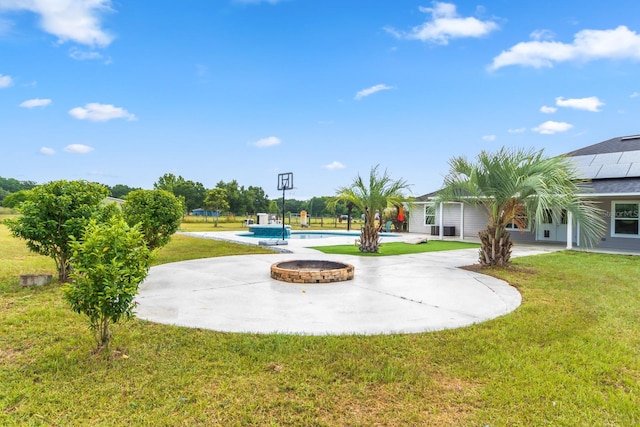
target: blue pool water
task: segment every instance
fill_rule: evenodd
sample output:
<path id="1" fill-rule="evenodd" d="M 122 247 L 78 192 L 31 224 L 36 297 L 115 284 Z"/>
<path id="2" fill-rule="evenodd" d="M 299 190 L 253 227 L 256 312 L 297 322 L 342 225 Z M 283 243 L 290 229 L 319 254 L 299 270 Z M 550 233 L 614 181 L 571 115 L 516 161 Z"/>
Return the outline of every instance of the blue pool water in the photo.
<path id="1" fill-rule="evenodd" d="M 320 231 L 295 231 L 290 233 L 290 236 L 286 236 L 291 239 L 318 239 L 335 237 L 344 236 L 356 238 L 360 236 L 360 232 L 342 232 Z M 237 235 L 242 237 L 263 238 L 274 238 L 274 236 L 263 236 L 257 235 L 250 233 L 245 233 Z M 379 235 L 382 237 L 397 237 L 397 235 L 386 233 L 380 233 Z M 275 238 L 281 238 L 281 233 L 279 236 L 275 236 Z"/>

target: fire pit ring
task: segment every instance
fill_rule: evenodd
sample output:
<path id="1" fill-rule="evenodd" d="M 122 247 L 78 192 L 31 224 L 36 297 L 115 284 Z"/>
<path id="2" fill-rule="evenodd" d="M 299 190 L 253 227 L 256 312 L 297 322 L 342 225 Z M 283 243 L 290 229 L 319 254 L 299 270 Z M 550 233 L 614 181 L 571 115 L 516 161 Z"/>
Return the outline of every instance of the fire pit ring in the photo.
<path id="1" fill-rule="evenodd" d="M 294 260 L 290 261 L 283 261 L 276 263 L 271 266 L 271 278 L 277 280 L 292 283 L 329 283 L 349 280 L 353 279 L 355 270 L 354 266 L 346 263 L 322 260 Z"/>

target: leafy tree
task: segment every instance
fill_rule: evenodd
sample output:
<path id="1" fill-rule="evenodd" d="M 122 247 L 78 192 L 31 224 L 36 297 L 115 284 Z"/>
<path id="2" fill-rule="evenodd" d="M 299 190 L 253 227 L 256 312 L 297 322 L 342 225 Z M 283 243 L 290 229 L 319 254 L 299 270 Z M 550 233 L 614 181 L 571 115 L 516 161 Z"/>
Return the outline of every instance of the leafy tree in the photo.
<path id="1" fill-rule="evenodd" d="M 276 200 L 272 200 L 269 202 L 267 214 L 268 213 L 271 214 L 276 214 L 279 212 L 279 208 L 278 204 Z"/>
<path id="2" fill-rule="evenodd" d="M 18 192 L 31 189 L 35 187 L 36 183 L 32 181 L 20 181 L 13 178 L 6 178 L 0 177 L 0 201 L 3 206 L 12 208 L 16 206 L 16 202 L 11 200 L 8 202 L 10 205 L 4 203 L 5 198 L 9 196 L 14 193 L 18 193 Z"/>
<path id="3" fill-rule="evenodd" d="M 154 184 L 154 189 L 159 190 L 164 190 L 169 192 L 175 195 L 175 190 L 178 185 L 178 178 L 174 174 L 168 173 L 160 177 Z"/>
<path id="4" fill-rule="evenodd" d="M 0 189 L 4 189 L 7 193 L 14 193 L 23 190 L 29 190 L 33 188 L 38 184 L 32 181 L 20 181 L 13 178 L 6 178 L 0 177 Z"/>
<path id="5" fill-rule="evenodd" d="M 111 336 L 110 325 L 118 322 L 122 317 L 131 318 L 135 306 L 134 298 L 138 291 L 138 286 L 147 276 L 150 260 L 150 252 L 140 231 L 135 227 L 131 227 L 126 223 L 121 214 L 116 214 L 103 223 L 94 219 L 89 222 L 81 239 L 72 241 L 71 246 L 73 253 L 71 260 L 72 267 L 71 282 L 63 287 L 64 296 L 74 311 L 88 316 L 90 327 L 94 333 L 99 349 L 108 347 Z"/>
<path id="6" fill-rule="evenodd" d="M 308 202 L 308 211 L 310 216 L 322 216 L 327 214 L 327 202 L 326 198 L 322 197 L 312 197 Z M 333 212 L 330 212 L 329 216 L 333 216 Z"/>
<path id="7" fill-rule="evenodd" d="M 487 228 L 479 233 L 481 244 L 479 259 L 480 264 L 501 266 L 509 263 L 513 244 L 509 233 L 506 229 L 508 224 L 513 224 L 520 230 L 527 228 L 528 223 L 539 224 L 550 212 L 555 216 L 558 209 L 566 209 L 580 225 L 581 237 L 586 246 L 592 246 L 605 230 L 602 211 L 579 195 L 585 189 L 578 187 L 581 182 L 575 169 L 568 159 L 563 157 L 545 158 L 542 151 L 503 148 L 495 154 L 483 151 L 477 156 L 475 163 L 467 161 L 464 157 L 455 157 L 449 161 L 450 171 L 445 178 L 444 187 L 437 195 L 436 204 L 451 201 L 460 201 L 477 207 L 486 214 L 488 222 Z"/>
<path id="8" fill-rule="evenodd" d="M 254 186 L 249 186 L 243 193 L 245 201 L 245 213 L 254 214 L 260 212 L 266 212 L 269 208 L 269 200 L 263 188 Z"/>
<path id="9" fill-rule="evenodd" d="M 182 176 L 176 176 L 172 174 L 165 174 L 154 184 L 154 188 L 158 190 L 164 190 L 169 192 L 182 199 L 184 206 L 187 211 L 191 211 L 197 208 L 202 207 L 206 191 L 205 187 L 202 183 L 189 180 L 185 180 Z"/>
<path id="10" fill-rule="evenodd" d="M 0 188 L 0 202 L 2 202 L 4 207 L 4 200 L 8 195 L 13 194 L 2 188 Z"/>
<path id="11" fill-rule="evenodd" d="M 219 214 L 223 210 L 229 210 L 229 204 L 226 199 L 227 197 L 226 190 L 219 188 L 215 188 L 207 191 L 206 196 L 204 202 L 205 209 L 217 212 Z M 218 225 L 218 219 L 219 215 L 215 215 L 215 221 L 214 226 L 217 227 Z"/>
<path id="12" fill-rule="evenodd" d="M 29 249 L 33 252 L 53 258 L 56 264 L 60 282 L 67 282 L 71 267 L 69 263 L 71 252 L 70 243 L 74 236 L 80 236 L 91 218 L 99 211 L 102 202 L 108 194 L 108 190 L 104 185 L 82 181 L 70 181 L 60 180 L 38 186 L 26 192 L 26 199 L 18 206 L 22 214 L 19 218 L 5 221 L 13 236 L 24 239 Z"/>
<path id="13" fill-rule="evenodd" d="M 126 222 L 131 226 L 138 225 L 142 232 L 146 243 L 150 250 L 156 249 L 165 245 L 170 241 L 171 235 L 175 233 L 179 228 L 183 211 L 183 206 L 179 199 L 168 191 L 162 190 L 134 190 L 125 197 L 125 203 L 122 204 L 122 211 Z"/>
<path id="14" fill-rule="evenodd" d="M 17 208 L 19 205 L 21 203 L 27 199 L 28 190 L 23 190 L 12 193 L 7 194 L 2 201 L 2 206 L 9 208 Z"/>
<path id="15" fill-rule="evenodd" d="M 110 188 L 110 193 L 111 197 L 118 198 L 122 198 L 132 191 L 133 191 L 140 188 L 133 188 L 126 185 L 120 184 L 118 184 Z"/>
<path id="16" fill-rule="evenodd" d="M 192 210 L 203 206 L 204 199 L 206 194 L 206 189 L 202 183 L 189 180 L 181 180 L 175 191 L 176 196 L 180 196 L 184 199 L 185 207 L 189 213 Z"/>
<path id="17" fill-rule="evenodd" d="M 377 254 L 380 242 L 376 222 L 376 213 L 381 213 L 385 207 L 400 204 L 409 199 L 403 195 L 403 191 L 409 189 L 409 185 L 404 179 L 392 180 L 386 171 L 381 175 L 378 171 L 379 165 L 371 168 L 368 182 L 365 182 L 359 174 L 350 186 L 339 188 L 336 197 L 346 202 L 350 202 L 361 209 L 365 215 L 365 223 L 361 231 L 359 251 L 364 252 Z"/>
<path id="18" fill-rule="evenodd" d="M 230 213 L 242 215 L 246 214 L 246 204 L 242 193 L 244 190 L 243 186 L 242 189 L 236 180 L 233 180 L 228 183 L 223 182 L 225 181 L 220 181 L 216 184 L 216 188 L 221 188 L 225 190 L 227 194 L 227 198 L 226 199 L 229 204 L 229 209 Z"/>

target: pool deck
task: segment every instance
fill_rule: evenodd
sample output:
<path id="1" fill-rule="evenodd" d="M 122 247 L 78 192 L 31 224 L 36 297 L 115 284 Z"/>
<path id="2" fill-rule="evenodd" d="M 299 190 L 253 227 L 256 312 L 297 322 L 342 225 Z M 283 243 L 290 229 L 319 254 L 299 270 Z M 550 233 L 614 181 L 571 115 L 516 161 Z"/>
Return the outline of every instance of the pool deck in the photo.
<path id="1" fill-rule="evenodd" d="M 138 294 L 137 316 L 154 322 L 228 332 L 277 333 L 315 335 L 417 333 L 461 327 L 489 320 L 510 313 L 521 304 L 521 296 L 517 290 L 501 280 L 459 268 L 477 262 L 477 248 L 397 256 L 367 257 L 322 254 L 309 246 L 354 244 L 355 236 L 337 236 L 323 239 L 290 239 L 287 246 L 279 246 L 274 254 L 232 256 L 179 262 L 153 267 Z M 296 259 L 316 259 L 345 262 L 355 266 L 355 278 L 349 281 L 325 284 L 293 284 L 270 279 L 270 267 L 273 263 Z M 256 245 L 260 239 L 238 236 L 239 232 L 201 232 L 183 234 Z M 530 255 L 561 250 L 559 246 L 515 246 L 513 256 Z M 402 233 L 395 237 L 383 237 L 381 241 L 412 241 L 425 236 Z"/>

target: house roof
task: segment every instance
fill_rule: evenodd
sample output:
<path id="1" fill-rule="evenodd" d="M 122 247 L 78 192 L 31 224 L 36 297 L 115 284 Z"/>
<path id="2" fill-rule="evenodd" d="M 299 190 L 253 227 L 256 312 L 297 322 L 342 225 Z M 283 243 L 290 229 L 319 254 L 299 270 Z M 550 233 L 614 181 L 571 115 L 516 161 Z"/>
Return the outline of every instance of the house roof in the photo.
<path id="1" fill-rule="evenodd" d="M 640 177 L 640 135 L 632 135 L 634 136 L 619 137 L 613 138 L 566 154 L 574 163 L 579 173 L 583 178 L 596 180 L 605 179 L 628 178 Z"/>
<path id="2" fill-rule="evenodd" d="M 427 202 L 438 194 L 438 191 L 436 191 L 420 196 L 414 198 L 414 202 Z"/>
<path id="3" fill-rule="evenodd" d="M 594 194 L 640 194 L 640 134 L 617 137 L 564 154 L 566 157 L 570 157 L 576 167 L 581 178 L 590 180 L 586 186 L 592 188 Z M 415 202 L 425 202 L 437 195 L 438 190 L 415 198 Z"/>
<path id="4" fill-rule="evenodd" d="M 596 144 L 594 144 L 565 154 L 571 157 L 587 155 L 593 155 L 634 151 L 640 151 L 640 135 L 633 135 L 629 136 L 616 137 Z"/>
<path id="5" fill-rule="evenodd" d="M 590 190 L 584 194 L 587 195 L 618 195 L 622 196 L 631 195 L 636 195 L 640 194 L 640 177 L 633 178 L 623 178 L 605 179 L 593 180 L 583 186 Z"/>

